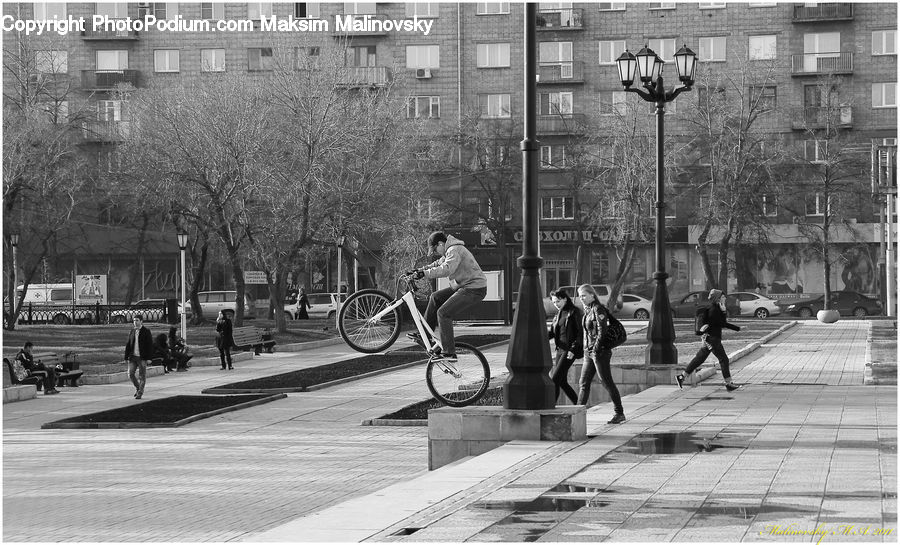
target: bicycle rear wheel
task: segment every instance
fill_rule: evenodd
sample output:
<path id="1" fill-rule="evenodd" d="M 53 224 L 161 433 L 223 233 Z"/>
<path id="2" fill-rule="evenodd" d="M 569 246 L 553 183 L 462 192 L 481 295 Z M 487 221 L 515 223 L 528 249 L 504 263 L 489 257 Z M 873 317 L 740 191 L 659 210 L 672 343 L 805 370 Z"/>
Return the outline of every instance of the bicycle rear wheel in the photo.
<path id="1" fill-rule="evenodd" d="M 477 348 L 465 343 L 456 343 L 456 351 L 458 362 L 451 365 L 433 357 L 428 363 L 426 370 L 426 382 L 429 390 L 436 399 L 447 405 L 454 407 L 462 407 L 470 405 L 476 402 L 483 396 L 487 389 L 490 381 L 490 368 L 484 355 Z"/>
<path id="2" fill-rule="evenodd" d="M 401 317 L 398 306 L 377 321 L 373 317 L 390 305 L 393 301 L 386 293 L 373 289 L 365 289 L 354 293 L 342 304 L 339 316 L 338 325 L 340 335 L 349 346 L 357 351 L 365 353 L 376 353 L 384 350 L 393 344 L 399 336 L 401 327 Z"/>

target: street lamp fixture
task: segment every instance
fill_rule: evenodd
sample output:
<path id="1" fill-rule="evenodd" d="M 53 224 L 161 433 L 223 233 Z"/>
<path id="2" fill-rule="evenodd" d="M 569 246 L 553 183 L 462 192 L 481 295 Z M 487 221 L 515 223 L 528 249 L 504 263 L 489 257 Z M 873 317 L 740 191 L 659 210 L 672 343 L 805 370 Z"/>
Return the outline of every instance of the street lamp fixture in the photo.
<path id="1" fill-rule="evenodd" d="M 13 248 L 17 248 L 17 247 L 19 243 L 19 235 L 18 233 L 14 233 L 10 235 L 10 241 Z"/>
<path id="2" fill-rule="evenodd" d="M 181 329 L 181 336 L 185 343 L 187 342 L 186 335 L 186 278 L 185 251 L 187 247 L 188 239 L 188 234 L 181 232 L 177 232 L 177 240 L 181 255 L 181 311 L 180 315 Z"/>
<path id="3" fill-rule="evenodd" d="M 651 318 L 647 333 L 648 343 L 645 353 L 645 363 L 649 365 L 677 365 L 677 350 L 674 344 L 675 336 L 673 320 L 666 283 L 665 247 L 664 160 L 663 146 L 664 142 L 664 111 L 666 103 L 674 100 L 681 92 L 690 90 L 694 82 L 694 72 L 696 65 L 696 54 L 685 45 L 674 55 L 675 66 L 681 85 L 670 91 L 665 90 L 662 73 L 664 62 L 653 50 L 645 46 L 635 56 L 627 50 L 616 60 L 620 80 L 625 91 L 635 93 L 644 100 L 656 104 L 657 128 L 656 157 L 657 168 L 656 191 L 656 223 L 655 244 L 657 269 L 654 275 L 656 285 L 651 308 Z M 636 75 L 644 89 L 633 87 Z"/>

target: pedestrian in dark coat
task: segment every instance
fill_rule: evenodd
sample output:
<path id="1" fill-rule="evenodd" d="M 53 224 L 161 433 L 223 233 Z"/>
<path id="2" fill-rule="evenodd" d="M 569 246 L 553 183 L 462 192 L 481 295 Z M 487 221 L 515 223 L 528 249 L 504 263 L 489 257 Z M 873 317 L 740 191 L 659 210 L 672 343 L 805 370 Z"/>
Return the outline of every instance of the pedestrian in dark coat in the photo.
<path id="1" fill-rule="evenodd" d="M 577 394 L 569 384 L 567 379 L 569 370 L 575 361 L 583 357 L 583 330 L 582 326 L 583 312 L 577 307 L 564 289 L 559 289 L 551 293 L 551 300 L 558 310 L 549 330 L 549 338 L 554 340 L 556 351 L 551 377 L 556 387 L 556 399 L 558 397 L 561 389 L 573 405 L 577 402 Z"/>
<path id="2" fill-rule="evenodd" d="M 128 362 L 128 375 L 136 389 L 134 399 L 142 399 L 146 382 L 146 369 L 149 361 L 153 359 L 154 351 L 153 337 L 151 331 L 143 325 L 143 315 L 135 314 L 133 318 L 133 328 L 130 333 L 125 348 L 125 358 Z"/>
<path id="3" fill-rule="evenodd" d="M 729 392 L 736 390 L 742 386 L 733 383 L 730 373 L 729 358 L 722 345 L 722 329 L 727 328 L 738 332 L 741 328 L 728 322 L 725 307 L 725 299 L 721 290 L 712 289 L 709 294 L 709 299 L 711 306 L 701 311 L 700 320 L 701 325 L 695 333 L 701 336 L 702 345 L 695 356 L 685 369 L 684 373 L 676 375 L 678 386 L 682 388 L 686 377 L 696 370 L 708 357 L 710 353 L 714 354 L 719 362 L 726 388 Z"/>
<path id="4" fill-rule="evenodd" d="M 308 297 L 305 291 L 305 288 L 301 288 L 298 297 L 298 312 L 297 319 L 310 319 L 306 308 L 311 308 Z"/>
<path id="5" fill-rule="evenodd" d="M 231 370 L 233 369 L 231 352 L 231 348 L 234 344 L 233 335 L 233 329 L 232 322 L 224 311 L 220 311 L 217 318 L 216 325 L 216 330 L 217 334 L 216 341 L 216 345 L 220 353 L 221 369 L 225 370 L 227 365 L 227 369 Z"/>
<path id="6" fill-rule="evenodd" d="M 611 363 L 612 349 L 605 345 L 603 341 L 606 337 L 606 332 L 609 325 L 610 310 L 601 303 L 593 286 L 589 284 L 584 284 L 578 287 L 578 294 L 585 308 L 583 321 L 585 362 L 583 366 L 580 381 L 580 390 L 577 403 L 587 405 L 593 378 L 596 374 L 608 393 L 614 405 L 615 414 L 607 423 L 618 424 L 625 422 L 625 416 L 620 394 L 611 374 Z"/>

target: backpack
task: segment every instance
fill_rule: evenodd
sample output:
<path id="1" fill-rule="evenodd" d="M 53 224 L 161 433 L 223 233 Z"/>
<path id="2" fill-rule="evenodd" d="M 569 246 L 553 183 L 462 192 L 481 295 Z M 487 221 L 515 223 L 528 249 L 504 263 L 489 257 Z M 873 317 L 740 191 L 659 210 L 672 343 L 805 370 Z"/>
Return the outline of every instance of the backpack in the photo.
<path id="1" fill-rule="evenodd" d="M 695 319 L 694 327 L 695 331 L 695 335 L 702 335 L 701 329 L 707 322 L 707 308 L 701 308 L 696 312 Z"/>
<path id="2" fill-rule="evenodd" d="M 627 339 L 627 333 L 622 323 L 608 312 L 607 311 L 608 322 L 608 326 L 604 337 L 599 344 L 605 348 L 610 349 L 615 348 L 623 344 Z"/>

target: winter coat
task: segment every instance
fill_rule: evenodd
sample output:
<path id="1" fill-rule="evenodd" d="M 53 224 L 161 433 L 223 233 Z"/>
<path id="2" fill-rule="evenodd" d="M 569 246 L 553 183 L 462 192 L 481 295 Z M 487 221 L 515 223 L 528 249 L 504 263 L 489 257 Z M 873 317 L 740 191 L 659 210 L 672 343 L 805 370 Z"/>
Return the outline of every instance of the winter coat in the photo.
<path id="1" fill-rule="evenodd" d="M 465 246 L 462 241 L 452 236 L 448 236 L 445 244 L 446 250 L 445 255 L 427 266 L 424 270 L 425 278 L 432 279 L 446 277 L 450 279 L 452 285 L 472 289 L 487 288 L 487 280 L 482 270 L 472 254 Z"/>
<path id="2" fill-rule="evenodd" d="M 584 314 L 582 310 L 576 306 L 569 300 L 557 314 L 552 321 L 549 333 L 549 338 L 555 340 L 555 345 L 557 349 L 566 352 L 572 351 L 575 359 L 583 358 L 583 329 L 582 322 Z"/>

